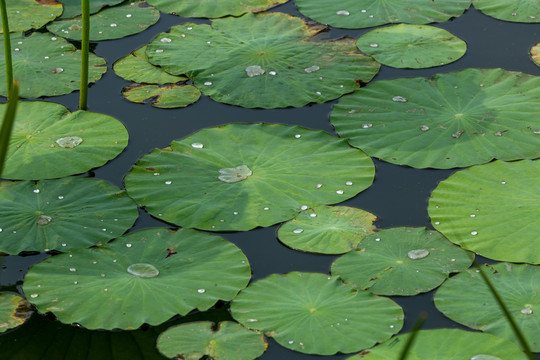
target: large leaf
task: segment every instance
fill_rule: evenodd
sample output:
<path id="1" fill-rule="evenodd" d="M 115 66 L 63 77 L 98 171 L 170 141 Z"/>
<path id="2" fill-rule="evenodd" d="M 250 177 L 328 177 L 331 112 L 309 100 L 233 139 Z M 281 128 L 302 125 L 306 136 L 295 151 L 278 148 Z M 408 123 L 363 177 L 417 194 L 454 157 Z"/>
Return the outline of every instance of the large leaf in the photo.
<path id="1" fill-rule="evenodd" d="M 241 1 L 235 0 L 185 0 L 181 1 L 173 0 L 148 0 L 149 3 L 157 8 L 161 11 L 168 13 L 173 13 L 183 17 L 194 17 L 217 18 L 229 15 L 239 16 L 247 12 L 260 12 L 286 2 L 289 0 L 245 0 Z"/>
<path id="2" fill-rule="evenodd" d="M 21 325 L 32 315 L 32 311 L 24 298 L 10 293 L 0 293 L 0 333 L 1 333 Z"/>
<path id="3" fill-rule="evenodd" d="M 493 159 L 510 160 L 533 158 L 540 156 L 540 121 L 537 115 L 540 111 L 540 77 L 498 69 L 467 69 L 457 72 L 440 74 L 431 79 L 423 78 L 405 78 L 375 82 L 344 97 L 335 105 L 331 115 L 331 121 L 340 136 L 348 138 L 351 144 L 362 149 L 368 154 L 392 163 L 420 168 L 443 168 L 462 167 L 489 162 Z"/>
<path id="4" fill-rule="evenodd" d="M 23 33 L 11 34 L 13 65 L 13 76 L 20 81 L 20 96 L 26 98 L 36 98 L 42 96 L 53 96 L 67 94 L 80 88 L 80 74 L 81 60 L 80 51 L 64 39 L 56 37 L 49 33 L 34 32 L 30 36 L 25 38 Z M 91 53 L 89 53 L 89 82 L 94 82 L 100 79 L 106 68 L 104 59 Z M 4 47 L 0 47 L 0 73 L 5 74 Z M 0 80 L 0 95 L 7 96 L 6 82 Z"/>
<path id="5" fill-rule="evenodd" d="M 228 18 L 215 20 L 212 25 L 187 23 L 173 27 L 170 32 L 159 35 L 147 48 L 147 54 L 150 62 L 160 66 L 171 74 L 186 74 L 194 79 L 194 83 L 205 94 L 217 101 L 245 107 L 275 108 L 293 106 L 298 107 L 313 102 L 319 103 L 334 99 L 357 88 L 357 81 L 367 82 L 378 72 L 379 64 L 359 52 L 353 39 L 347 38 L 324 42 L 309 39 L 322 30 L 323 26 L 308 26 L 302 19 L 279 13 L 268 13 L 259 15 L 247 14 L 239 18 Z"/>
<path id="6" fill-rule="evenodd" d="M 489 16 L 502 20 L 514 22 L 532 23 L 536 23 L 540 22 L 540 2 L 537 0 L 514 0 L 510 1 L 504 0 L 471 0 L 474 7 Z"/>
<path id="7" fill-rule="evenodd" d="M 474 167 L 458 172 L 440 183 L 431 196 L 428 209 L 432 224 L 451 241 L 467 249 L 489 258 L 505 261 L 540 264 L 540 240 L 538 236 L 540 229 L 538 218 L 540 211 L 540 161 L 503 162 L 497 161 L 489 164 Z"/>
<path id="8" fill-rule="evenodd" d="M 59 16 L 62 12 L 62 4 L 53 0 L 5 0 L 7 13 L 9 24 L 9 31 L 18 33 L 33 29 L 37 29 Z M 0 17 L 0 33 L 3 33 L 2 20 Z"/>
<path id="9" fill-rule="evenodd" d="M 328 355 L 338 352 L 349 353 L 370 347 L 389 338 L 401 329 L 403 321 L 403 310 L 390 299 L 376 296 L 369 292 L 355 290 L 348 285 L 343 285 L 339 279 L 324 274 L 293 272 L 285 275 L 275 274 L 253 283 L 236 297 L 231 304 L 231 311 L 234 318 L 248 328 L 260 330 L 272 337 L 281 345 L 287 348 L 305 353 Z"/>
<path id="10" fill-rule="evenodd" d="M 446 30 L 431 26 L 399 24 L 371 30 L 360 37 L 357 41 L 357 45 L 361 51 L 383 64 L 389 66 L 399 68 L 425 68 L 448 64 L 460 58 L 465 54 L 467 46 L 465 42 Z"/>
<path id="11" fill-rule="evenodd" d="M 337 259 L 332 265 L 332 274 L 341 277 L 345 283 L 352 284 L 355 288 L 366 289 L 378 295 L 414 295 L 432 290 L 446 280 L 451 273 L 462 271 L 470 266 L 474 257 L 473 255 L 452 244 L 438 232 L 428 230 L 424 228 L 396 228 L 383 230 L 367 237 L 360 243 L 357 250 L 352 251 Z"/>
<path id="12" fill-rule="evenodd" d="M 371 185 L 374 174 L 373 162 L 362 152 L 348 146 L 344 140 L 335 138 L 324 132 L 309 130 L 295 126 L 263 124 L 231 124 L 202 130 L 184 139 L 175 141 L 168 148 L 155 150 L 140 159 L 125 178 L 126 189 L 132 197 L 152 214 L 163 220 L 183 226 L 215 231 L 232 230 L 248 230 L 258 226 L 267 226 L 290 219 L 302 210 L 318 205 L 336 203 L 351 198 Z"/>
<path id="13" fill-rule="evenodd" d="M 446 0 L 442 1 L 422 0 L 336 0 L 332 1 L 322 0 L 296 0 L 296 5 L 301 13 L 319 22 L 342 28 L 363 28 L 372 27 L 389 23 L 400 23 L 423 24 L 434 22 L 442 22 L 454 17 L 460 16 L 470 5 L 471 0 Z"/>
<path id="14" fill-rule="evenodd" d="M 63 10 L 62 14 L 60 18 L 72 18 L 81 15 L 81 0 L 60 0 L 63 6 Z M 89 3 L 89 9 L 91 14 L 95 13 L 104 8 L 102 7 L 115 5 L 120 3 L 124 0 L 90 0 Z"/>
<path id="15" fill-rule="evenodd" d="M 455 276 L 442 285 L 435 295 L 434 299 L 436 307 L 449 318 L 459 323 L 512 341 L 519 344 L 509 323 L 488 287 L 477 270 L 472 269 Z M 526 264 L 519 265 L 507 263 L 500 263 L 493 265 L 484 265 L 484 271 L 501 297 L 527 341 L 533 352 L 540 352 L 540 310 L 540 271 L 540 267 Z"/>
<path id="16" fill-rule="evenodd" d="M 342 206 L 329 207 L 327 206 L 320 206 L 299 213 L 294 219 L 282 225 L 278 230 L 278 236 L 281 241 L 288 246 L 298 250 L 330 254 L 337 254 L 344 253 L 356 248 L 357 246 L 364 237 L 374 232 L 375 227 L 372 223 L 376 220 L 376 216 L 364 210 Z M 346 182 L 345 186 L 351 186 L 353 182 Z"/>
<path id="17" fill-rule="evenodd" d="M 104 244 L 109 240 L 123 234 L 135 221 L 138 215 L 137 205 L 122 190 L 102 180 L 72 177 L 53 180 L 43 180 L 36 183 L 28 181 L 20 182 L 0 182 L 0 218 L 2 218 L 2 232 L 0 232 L 0 251 L 13 254 L 23 251 L 42 251 L 57 250 L 61 251 Z"/>
<path id="18" fill-rule="evenodd" d="M 126 147 L 128 140 L 128 134 L 125 128 L 118 120 L 105 115 L 84 111 L 78 111 L 71 114 L 63 105 L 47 102 L 19 102 L 18 109 L 10 141 L 3 176 L 9 179 L 42 179 L 59 177 L 81 173 L 102 165 L 119 154 Z M 4 111 L 5 105 L 0 103 L 0 112 Z"/>
<path id="19" fill-rule="evenodd" d="M 197 101 L 200 96 L 200 91 L 195 87 L 191 85 L 179 85 L 173 84 L 161 85 L 146 85 L 134 84 L 123 89 L 122 93 L 127 100 L 138 103 L 150 102 L 152 106 L 159 108 L 176 108 L 185 107 Z"/>
<path id="20" fill-rule="evenodd" d="M 90 329 L 136 329 L 144 323 L 156 326 L 177 314 L 184 315 L 194 309 L 207 310 L 219 300 L 230 300 L 248 283 L 251 274 L 247 259 L 237 247 L 220 237 L 209 235 L 186 229 L 173 231 L 162 227 L 130 233 L 100 248 L 82 249 L 51 257 L 33 266 L 26 276 L 23 289 L 29 300 L 42 312 L 53 312 L 63 323 L 78 323 Z"/>
<path id="21" fill-rule="evenodd" d="M 94 41 L 116 39 L 139 33 L 157 22 L 160 15 L 158 10 L 150 6 L 143 0 L 129 0 L 120 5 L 108 8 L 90 16 L 90 40 Z M 47 26 L 47 30 L 57 35 L 77 40 L 81 40 L 82 36 L 82 20 L 80 16 L 76 18 L 56 21 Z"/>

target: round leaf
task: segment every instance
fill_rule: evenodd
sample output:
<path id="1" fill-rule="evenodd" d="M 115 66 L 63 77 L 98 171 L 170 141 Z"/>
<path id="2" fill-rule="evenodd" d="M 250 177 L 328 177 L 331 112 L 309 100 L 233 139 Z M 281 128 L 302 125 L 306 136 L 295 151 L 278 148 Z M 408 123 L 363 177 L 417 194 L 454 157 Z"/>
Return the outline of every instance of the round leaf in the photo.
<path id="1" fill-rule="evenodd" d="M 309 130 L 295 126 L 263 124 L 231 124 L 214 128 L 204 129 L 184 139 L 175 141 L 168 148 L 155 150 L 141 158 L 125 178 L 127 192 L 149 212 L 163 220 L 183 226 L 215 231 L 248 230 L 258 226 L 269 226 L 292 218 L 304 208 L 340 202 L 352 197 L 371 185 L 374 174 L 373 162 L 362 152 L 348 146 L 344 140 L 335 138 L 324 132 Z"/>
<path id="2" fill-rule="evenodd" d="M 173 231 L 161 227 L 135 232 L 124 236 L 100 248 L 82 249 L 49 258 L 33 266 L 26 276 L 23 289 L 29 300 L 42 312 L 53 312 L 63 323 L 78 323 L 90 329 L 136 329 L 144 323 L 156 326 L 177 314 L 184 315 L 194 309 L 207 310 L 219 300 L 231 300 L 250 280 L 250 269 L 247 259 L 237 247 L 220 237 L 209 235 L 186 229 Z"/>
<path id="3" fill-rule="evenodd" d="M 446 30 L 431 26 L 399 24 L 375 29 L 364 34 L 357 41 L 357 45 L 360 50 L 384 65 L 399 68 L 425 68 L 448 64 L 462 57 L 466 51 L 466 43 Z"/>
<path id="4" fill-rule="evenodd" d="M 470 5 L 471 0 L 433 1 L 403 0 L 337 0 L 333 1 L 321 0 L 295 0 L 296 5 L 301 13 L 319 22 L 342 28 L 364 28 L 393 23 L 427 24 L 433 22 L 442 22 L 454 17 L 460 16 Z"/>
<path id="5" fill-rule="evenodd" d="M 25 299 L 17 295 L 6 293 L 0 293 L 0 333 L 1 333 L 21 325 L 32 315 L 32 311 Z"/>
<path id="6" fill-rule="evenodd" d="M 43 179 L 60 177 L 84 172 L 102 165 L 119 154 L 126 147 L 128 140 L 128 134 L 125 128 L 118 120 L 105 115 L 84 111 L 77 111 L 71 114 L 63 105 L 47 102 L 20 102 L 9 144 L 3 176 L 9 179 Z M 5 111 L 5 104 L 0 104 L 0 112 Z"/>
<path id="7" fill-rule="evenodd" d="M 81 15 L 81 4 L 80 0 L 60 0 L 63 6 L 63 12 L 60 18 L 64 19 L 65 18 L 72 18 Z M 91 0 L 89 3 L 90 14 L 96 13 L 104 7 L 109 6 L 115 5 L 120 3 L 124 0 Z"/>
<path id="8" fill-rule="evenodd" d="M 369 212 L 359 209 L 342 206 L 331 207 L 325 206 L 320 206 L 312 209 L 301 212 L 292 220 L 282 225 L 278 230 L 278 238 L 286 245 L 292 248 L 304 251 L 331 254 L 341 254 L 355 249 L 362 239 L 366 236 L 374 232 L 375 228 L 373 224 L 377 217 Z M 345 186 L 352 186 L 352 182 L 346 182 Z"/>
<path id="9" fill-rule="evenodd" d="M 368 154 L 392 163 L 420 168 L 443 168 L 462 167 L 489 162 L 493 159 L 510 160 L 540 157 L 540 122 L 536 114 L 540 113 L 540 78 L 527 74 L 499 69 L 467 69 L 457 72 L 440 74 L 431 79 L 423 78 L 405 78 L 375 82 L 344 97 L 334 106 L 331 116 L 331 121 L 340 136 L 348 138 L 351 144 L 360 148 Z"/>
<path id="10" fill-rule="evenodd" d="M 509 323 L 489 289 L 480 275 L 478 270 L 472 269 L 455 276 L 442 285 L 435 295 L 434 299 L 436 307 L 446 316 L 455 321 L 477 330 L 481 330 L 499 337 L 510 340 L 519 345 L 518 341 Z M 507 263 L 501 263 L 494 265 L 485 265 L 484 270 L 514 319 L 527 341 L 533 352 L 540 352 L 540 302 L 540 267 L 526 264 L 519 265 Z"/>
<path id="11" fill-rule="evenodd" d="M 540 224 L 537 220 L 540 209 L 540 161 L 503 162 L 497 161 L 485 165 L 472 167 L 458 172 L 441 182 L 433 192 L 429 203 L 428 212 L 435 227 L 451 241 L 465 248 L 488 258 L 505 261 L 540 264 L 540 243 L 538 236 Z"/>
<path id="12" fill-rule="evenodd" d="M 535 64 L 540 66 L 540 43 L 536 43 L 530 50 L 530 54 L 531 58 Z"/>
<path id="13" fill-rule="evenodd" d="M 159 86 L 157 85 L 144 85 L 134 84 L 123 89 L 122 93 L 127 100 L 138 103 L 150 102 L 152 106 L 159 108 L 176 108 L 185 107 L 197 101 L 200 96 L 200 91 L 195 87 L 191 85 L 180 85 L 172 84 Z"/>
<path id="14" fill-rule="evenodd" d="M 473 0 L 472 3 L 474 7 L 489 16 L 502 20 L 514 22 L 532 23 L 536 23 L 540 22 L 540 2 L 537 0 L 514 0 L 510 2 L 503 0 Z"/>
<path id="15" fill-rule="evenodd" d="M 166 13 L 173 13 L 183 17 L 192 17 L 215 18 L 223 17 L 228 15 L 239 16 L 248 12 L 260 12 L 289 1 L 287 0 L 246 0 L 242 1 L 234 0 L 185 0 L 181 1 L 173 0 L 150 0 L 147 2 Z"/>
<path id="16" fill-rule="evenodd" d="M 293 106 L 298 107 L 312 102 L 319 103 L 334 99 L 357 88 L 357 81 L 368 82 L 377 72 L 380 65 L 358 51 L 354 39 L 348 38 L 323 42 L 310 39 L 324 28 L 320 25 L 308 26 L 302 19 L 279 13 L 268 13 L 259 15 L 247 14 L 239 18 L 228 18 L 215 20 L 212 25 L 187 23 L 173 27 L 170 32 L 159 35 L 147 48 L 147 54 L 150 62 L 160 66 L 171 74 L 186 74 L 194 80 L 194 84 L 206 95 L 219 102 L 251 108 L 276 108 Z"/>
<path id="17" fill-rule="evenodd" d="M 2 230 L 0 234 L 0 251 L 12 254 L 16 254 L 22 251 L 42 251 L 57 250 L 61 251 L 104 244 L 109 240 L 123 234 L 135 221 L 138 216 L 136 204 L 127 196 L 125 192 L 103 180 L 70 177 L 54 180 L 43 180 L 36 183 L 27 181 L 21 182 L 0 182 L 0 214 Z"/>
<path id="18" fill-rule="evenodd" d="M 217 330 L 212 329 L 213 323 L 209 322 L 189 323 L 173 327 L 162 333 L 158 339 L 157 347 L 161 353 L 170 358 L 192 359 L 196 360 L 204 357 L 205 355 L 214 360 L 250 360 L 259 357 L 266 349 L 267 345 L 263 335 L 255 331 L 251 331 L 236 323 L 228 321 L 219 324 Z"/>
<path id="19" fill-rule="evenodd" d="M 332 265 L 332 274 L 341 277 L 345 283 L 350 284 L 359 289 L 365 289 L 380 295 L 414 295 L 432 290 L 448 278 L 449 274 L 462 271 L 470 266 L 474 256 L 452 244 L 438 232 L 428 230 L 424 228 L 395 228 L 383 230 L 367 237 L 360 243 L 357 250 L 348 253 L 337 259 Z"/>
<path id="20" fill-rule="evenodd" d="M 67 94 L 80 88 L 80 67 L 81 60 L 80 51 L 64 39 L 53 36 L 48 33 L 33 32 L 30 36 L 25 38 L 22 33 L 10 34 L 11 39 L 13 63 L 13 76 L 20 81 L 20 96 L 26 98 L 36 98 L 42 96 L 54 96 Z M 91 53 L 89 53 L 89 83 L 95 82 L 100 79 L 102 75 L 106 71 L 105 60 Z M 4 47 L 0 47 L 0 73 L 5 73 Z M 7 96 L 6 82 L 0 80 L 0 95 Z"/>
<path id="21" fill-rule="evenodd" d="M 53 0 L 5 0 L 8 20 L 9 22 L 9 31 L 19 33 L 27 30 L 40 28 L 57 17 L 62 13 L 62 4 L 59 3 Z M 0 17 L 0 33 L 3 33 L 2 20 Z"/>
<path id="22" fill-rule="evenodd" d="M 350 286 L 342 284 L 339 278 L 332 278 L 324 274 L 293 272 L 285 275 L 275 274 L 253 283 L 236 297 L 231 304 L 231 311 L 234 318 L 245 326 L 262 331 L 271 336 L 282 346 L 299 352 L 326 355 L 334 354 L 338 352 L 349 353 L 370 347 L 389 338 L 401 329 L 403 321 L 403 310 L 390 299 L 376 296 L 369 292 L 355 290 Z"/>

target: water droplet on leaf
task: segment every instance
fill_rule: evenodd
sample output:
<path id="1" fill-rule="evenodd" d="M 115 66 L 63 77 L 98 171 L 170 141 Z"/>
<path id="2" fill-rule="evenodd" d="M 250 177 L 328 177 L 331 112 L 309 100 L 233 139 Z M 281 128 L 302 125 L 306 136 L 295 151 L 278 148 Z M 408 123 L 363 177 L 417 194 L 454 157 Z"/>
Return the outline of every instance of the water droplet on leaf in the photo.
<path id="1" fill-rule="evenodd" d="M 157 268 L 150 264 L 146 263 L 138 263 L 128 266 L 127 271 L 128 272 L 132 275 L 143 278 L 151 278 L 155 277 L 159 275 L 159 271 Z"/>
<path id="2" fill-rule="evenodd" d="M 337 15 L 342 16 L 348 16 L 351 14 L 348 11 L 344 10 L 340 10 L 336 12 Z"/>
<path id="3" fill-rule="evenodd" d="M 302 233 L 304 230 L 300 228 L 293 230 L 293 233 L 298 234 Z"/>
<path id="4" fill-rule="evenodd" d="M 265 71 L 261 66 L 257 65 L 253 65 L 246 67 L 245 71 L 248 77 L 253 77 L 262 75 L 266 72 Z"/>
<path id="5" fill-rule="evenodd" d="M 391 99 L 395 102 L 399 102 L 406 103 L 408 101 L 405 97 L 401 96 L 395 96 Z"/>
<path id="6" fill-rule="evenodd" d="M 304 69 L 305 72 L 308 73 L 312 73 L 317 71 L 320 70 L 320 67 L 316 65 L 314 65 Z"/>
<path id="7" fill-rule="evenodd" d="M 59 138 L 55 141 L 60 147 L 65 148 L 73 148 L 79 145 L 83 142 L 83 139 L 77 136 L 69 136 L 65 137 Z"/>
<path id="8" fill-rule="evenodd" d="M 241 165 L 234 168 L 225 168 L 219 169 L 219 173 L 222 174 L 218 176 L 218 179 L 224 182 L 229 183 L 235 183 L 244 180 L 248 177 L 252 175 L 252 171 L 245 165 Z"/>
<path id="9" fill-rule="evenodd" d="M 413 249 L 415 250 L 410 250 L 407 254 L 407 255 L 411 260 L 415 260 L 424 258 L 426 257 L 430 254 L 428 250 L 424 249 Z"/>
<path id="10" fill-rule="evenodd" d="M 40 225 L 46 225 L 50 223 L 52 219 L 52 217 L 45 215 L 39 215 L 38 219 L 37 220 L 37 224 Z"/>

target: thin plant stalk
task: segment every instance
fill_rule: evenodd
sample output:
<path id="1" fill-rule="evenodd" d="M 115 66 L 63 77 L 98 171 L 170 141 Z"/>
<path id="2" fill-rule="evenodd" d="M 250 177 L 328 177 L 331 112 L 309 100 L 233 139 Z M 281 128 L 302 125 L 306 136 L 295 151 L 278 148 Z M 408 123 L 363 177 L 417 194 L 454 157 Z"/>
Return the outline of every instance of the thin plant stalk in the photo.
<path id="1" fill-rule="evenodd" d="M 407 357 L 417 335 L 425 320 L 427 319 L 428 315 L 426 312 L 422 312 L 417 319 L 411 331 L 411 333 L 407 340 L 407 341 L 400 354 L 398 360 L 405 360 Z"/>
<path id="2" fill-rule="evenodd" d="M 7 104 L 3 119 L 2 124 L 0 128 L 0 178 L 1 176 L 8 149 L 9 141 L 11 134 L 16 113 L 19 97 L 19 84 L 17 80 L 15 80 L 11 87 L 10 99 Z"/>
<path id="3" fill-rule="evenodd" d="M 3 32 L 4 47 L 5 59 L 6 71 L 7 91 L 7 95 L 8 99 L 11 97 L 11 93 L 13 82 L 12 56 L 11 55 L 11 45 L 8 18 L 6 4 L 5 0 L 0 0 L 0 10 L 2 22 Z"/>
<path id="4" fill-rule="evenodd" d="M 89 7 L 89 0 L 81 0 L 82 20 L 82 31 L 81 54 L 81 74 L 80 87 L 79 110 L 87 110 L 88 85 L 88 73 L 89 51 L 89 34 L 90 30 Z"/>

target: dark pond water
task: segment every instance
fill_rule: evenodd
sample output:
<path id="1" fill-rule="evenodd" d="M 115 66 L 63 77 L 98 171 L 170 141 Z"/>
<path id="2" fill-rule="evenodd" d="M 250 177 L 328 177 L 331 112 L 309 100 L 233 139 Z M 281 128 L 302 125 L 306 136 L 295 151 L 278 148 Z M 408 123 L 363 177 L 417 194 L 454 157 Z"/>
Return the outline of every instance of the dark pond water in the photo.
<path id="1" fill-rule="evenodd" d="M 163 14 L 159 22 L 142 33 L 124 39 L 108 41 L 94 44 L 95 53 L 107 60 L 109 70 L 89 91 L 89 110 L 113 116 L 123 122 L 129 131 L 130 139 L 128 147 L 119 157 L 89 174 L 123 187 L 123 178 L 138 158 L 157 147 L 165 147 L 174 139 L 182 138 L 202 128 L 234 122 L 252 123 L 259 122 L 294 124 L 335 134 L 329 120 L 329 112 L 336 101 L 292 109 L 262 110 L 246 109 L 220 104 L 203 96 L 197 103 L 184 109 L 162 110 L 146 105 L 130 103 L 122 98 L 120 91 L 128 82 L 116 76 L 111 68 L 113 63 L 136 48 L 149 42 L 159 33 L 188 20 L 176 16 Z M 174 320 L 156 329 L 149 328 L 139 332 L 144 339 L 140 348 L 132 342 L 131 334 L 98 332 L 90 332 L 70 326 L 61 325 L 49 317 L 35 315 L 24 327 L 0 336 L 0 346 L 3 350 L 9 348 L 25 348 L 23 355 L 9 355 L 6 359 L 65 359 L 155 359 L 157 355 L 152 349 L 155 336 L 172 324 L 202 319 L 217 321 L 230 318 L 226 304 L 219 304 L 216 308 L 202 314 L 193 314 L 181 319 Z M 540 40 L 540 25 L 500 22 L 470 8 L 462 17 L 435 26 L 447 29 L 467 42 L 468 48 L 466 55 L 456 62 L 442 67 L 419 70 L 399 70 L 383 66 L 374 80 L 432 75 L 471 67 L 490 68 L 498 67 L 540 75 L 540 69 L 529 59 L 528 49 Z M 376 225 L 380 228 L 403 226 L 431 226 L 427 212 L 428 197 L 439 181 L 445 179 L 456 170 L 419 170 L 398 166 L 375 160 L 376 176 L 373 186 L 342 204 L 364 209 L 377 215 L 379 219 Z M 281 244 L 276 237 L 277 226 L 244 232 L 220 234 L 241 248 L 248 257 L 252 267 L 253 279 L 259 279 L 273 273 L 286 273 L 292 271 L 306 271 L 327 273 L 335 256 L 308 254 L 290 249 Z M 433 292 L 413 297 L 393 298 L 404 308 L 406 316 L 403 331 L 409 330 L 420 312 L 427 311 L 430 315 L 423 328 L 464 328 L 440 315 L 433 305 Z M 0 256 L 0 291 L 20 292 L 25 271 L 34 263 L 43 259 L 46 254 L 23 256 Z M 317 359 L 322 357 L 305 355 L 287 350 L 269 339 L 269 347 L 261 360 L 294 359 Z M 141 211 L 139 219 L 130 231 L 159 226 L 169 226 Z M 78 96 L 78 92 L 44 100 L 62 103 L 72 111 L 77 110 Z M 356 38 L 367 30 L 350 30 L 330 29 L 322 38 L 334 38 L 346 35 Z M 114 347 L 114 341 L 125 349 L 123 354 L 110 355 L 103 347 Z M 300 16 L 291 2 L 274 9 Z M 80 347 L 80 355 L 65 350 L 60 354 L 54 349 L 63 349 L 71 347 Z M 345 359 L 347 355 L 324 356 L 327 359 Z M 208 22 L 204 20 L 189 19 L 193 22 Z"/>

